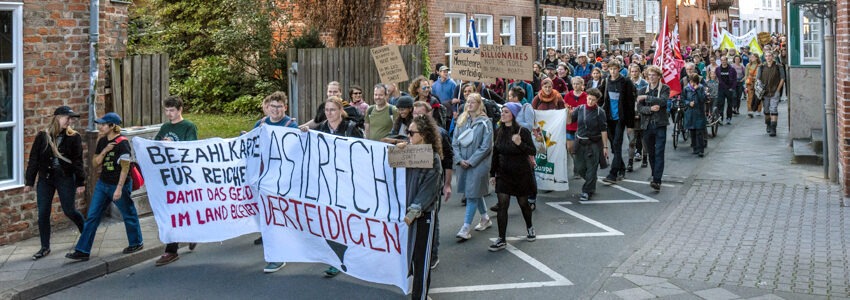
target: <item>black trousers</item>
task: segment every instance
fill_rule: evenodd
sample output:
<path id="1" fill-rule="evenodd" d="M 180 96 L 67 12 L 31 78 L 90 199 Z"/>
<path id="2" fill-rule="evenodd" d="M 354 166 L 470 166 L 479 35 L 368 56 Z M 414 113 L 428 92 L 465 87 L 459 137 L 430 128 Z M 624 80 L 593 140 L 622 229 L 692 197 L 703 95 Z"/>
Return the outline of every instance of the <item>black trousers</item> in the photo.
<path id="1" fill-rule="evenodd" d="M 626 131 L 625 123 L 621 120 L 609 120 L 607 123 L 607 131 L 611 146 L 611 154 L 613 157 L 611 164 L 611 168 L 608 177 L 611 178 L 615 178 L 619 175 L 625 175 L 625 165 L 622 154 L 623 150 L 623 142 Z"/>
<path id="2" fill-rule="evenodd" d="M 428 291 L 430 284 L 430 272 L 431 250 L 433 242 L 433 238 L 435 219 L 436 214 L 432 212 L 424 212 L 422 216 L 416 219 L 412 225 L 415 231 L 411 268 L 413 276 L 413 283 L 411 295 L 411 299 L 416 299 L 425 300 L 428 296 Z"/>

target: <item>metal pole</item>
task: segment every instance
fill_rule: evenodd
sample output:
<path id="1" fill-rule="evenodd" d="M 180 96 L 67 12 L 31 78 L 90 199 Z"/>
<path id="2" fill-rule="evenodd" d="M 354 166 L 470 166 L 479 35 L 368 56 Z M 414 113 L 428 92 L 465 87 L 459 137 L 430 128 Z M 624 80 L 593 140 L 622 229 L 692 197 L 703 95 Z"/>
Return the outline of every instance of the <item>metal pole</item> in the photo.
<path id="1" fill-rule="evenodd" d="M 88 125 L 87 129 L 94 132 L 95 128 L 94 122 L 96 113 L 95 105 L 97 92 L 97 80 L 99 76 L 98 59 L 99 22 L 99 0 L 91 0 L 90 5 L 90 70 L 89 74 L 90 78 L 88 104 L 89 108 Z"/>
<path id="2" fill-rule="evenodd" d="M 826 24 L 823 31 L 823 48 L 822 53 L 825 55 L 822 57 L 825 82 L 826 86 L 824 99 L 825 103 L 825 118 L 824 143 L 823 148 L 826 152 L 824 163 L 826 173 L 825 177 L 830 179 L 834 182 L 838 182 L 837 169 L 838 162 L 836 129 L 835 104 L 835 99 L 834 95 L 835 87 L 834 72 L 835 74 L 834 51 L 830 51 L 834 48 L 834 36 L 832 32 L 832 21 L 830 18 L 827 23 L 821 18 L 822 24 Z"/>

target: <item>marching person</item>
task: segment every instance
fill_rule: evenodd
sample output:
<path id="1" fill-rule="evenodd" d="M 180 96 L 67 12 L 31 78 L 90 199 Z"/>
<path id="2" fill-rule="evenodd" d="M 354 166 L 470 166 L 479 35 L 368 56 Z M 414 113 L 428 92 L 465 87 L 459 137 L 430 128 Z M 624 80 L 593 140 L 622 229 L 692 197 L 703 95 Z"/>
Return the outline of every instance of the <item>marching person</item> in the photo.
<path id="1" fill-rule="evenodd" d="M 83 230 L 73 252 L 66 254 L 66 258 L 79 261 L 88 261 L 95 236 L 103 215 L 106 211 L 110 203 L 114 202 L 121 214 L 126 230 L 129 246 L 123 249 L 124 254 L 134 253 L 143 249 L 142 233 L 136 208 L 131 198 L 132 180 L 128 174 L 131 166 L 131 148 L 129 140 L 120 134 L 122 119 L 117 113 L 111 112 L 96 120 L 98 134 L 98 141 L 95 150 L 96 154 L 92 162 L 92 168 L 101 168 L 100 175 L 93 192 L 92 197 Z"/>
<path id="2" fill-rule="evenodd" d="M 50 254 L 51 216 L 54 195 L 58 194 L 63 213 L 74 223 L 79 231 L 83 231 L 84 218 L 75 206 L 75 194 L 80 195 L 85 191 L 86 177 L 83 161 L 83 151 L 80 134 L 74 130 L 70 123 L 81 116 L 67 106 L 61 106 L 55 110 L 47 128 L 38 132 L 31 149 L 26 172 L 26 181 L 24 192 L 29 193 L 38 177 L 37 194 L 38 222 L 41 249 L 32 256 L 32 260 L 37 260 Z"/>
<path id="3" fill-rule="evenodd" d="M 628 135 L 629 141 L 629 160 L 626 169 L 627 172 L 633 172 L 633 163 L 636 161 L 642 161 L 641 166 L 643 168 L 647 167 L 647 163 L 645 159 L 643 159 L 642 154 L 646 152 L 642 140 L 642 130 L 640 129 L 639 122 L 640 114 L 636 113 L 635 117 L 637 123 L 635 127 L 629 131 Z M 643 78 L 642 71 L 643 66 L 633 63 L 629 67 L 629 75 L 632 82 L 634 83 L 636 91 L 643 89 L 648 85 L 648 82 Z M 638 106 L 636 102 L 634 106 Z"/>
<path id="4" fill-rule="evenodd" d="M 571 111 L 570 123 L 574 122 L 578 123 L 577 127 L 576 136 L 577 141 L 575 159 L 577 172 L 584 180 L 580 197 L 580 201 L 588 201 L 593 195 L 596 189 L 597 175 L 600 159 L 607 159 L 608 153 L 608 138 L 607 117 L 605 111 L 597 105 L 599 99 L 603 97 L 602 93 L 598 90 L 593 88 L 587 91 L 586 104 L 582 105 Z"/>
<path id="5" fill-rule="evenodd" d="M 755 96 L 754 86 L 756 81 L 760 64 L 760 60 L 758 54 L 754 53 L 751 53 L 749 63 L 747 64 L 746 71 L 747 74 L 745 88 L 747 99 L 748 117 L 752 119 L 754 114 L 758 117 L 760 117 L 761 109 L 761 99 Z"/>
<path id="6" fill-rule="evenodd" d="M 438 129 L 439 127 L 431 116 L 423 115 L 414 118 L 408 130 L 411 145 L 431 144 L 433 152 L 432 168 L 405 168 L 406 173 L 407 199 L 407 212 L 404 219 L 405 223 L 411 227 L 409 242 L 413 277 L 411 299 L 429 299 L 428 294 L 430 283 L 430 269 L 437 265 L 432 263 L 432 250 L 435 237 L 436 217 L 442 183 L 441 179 L 442 173 L 441 160 L 443 155 L 441 137 Z M 400 143 L 399 147 L 403 148 L 406 143 Z"/>
<path id="7" fill-rule="evenodd" d="M 192 141 L 197 140 L 197 128 L 194 123 L 183 118 L 182 113 L 183 103 L 181 98 L 177 96 L 170 96 L 163 101 L 164 113 L 168 121 L 163 123 L 154 139 L 160 141 Z M 179 246 L 177 242 L 166 244 L 165 252 L 155 263 L 156 266 L 163 266 L 179 259 L 177 252 Z M 189 243 L 189 250 L 193 251 L 197 245 L 196 243 Z"/>
<path id="8" fill-rule="evenodd" d="M 536 154 L 536 149 L 531 136 L 531 131 L 520 126 L 515 119 L 523 107 L 517 102 L 508 102 L 501 110 L 500 126 L 495 131 L 495 137 L 491 162 L 490 177 L 490 184 L 495 185 L 498 201 L 498 212 L 497 216 L 498 230 L 498 239 L 489 247 L 489 251 L 498 251 L 506 248 L 506 231 L 509 205 L 511 196 L 515 196 L 520 207 L 525 222 L 527 235 L 526 239 L 531 242 L 536 241 L 536 236 L 532 221 L 532 210 L 528 200 L 529 196 L 536 194 L 536 184 L 531 164 L 528 157 Z"/>
<path id="9" fill-rule="evenodd" d="M 763 93 L 764 104 L 765 122 L 767 126 L 767 132 L 771 137 L 775 137 L 777 133 L 778 105 L 786 77 L 785 70 L 776 63 L 773 52 L 764 52 L 765 63 L 759 67 L 757 78 L 764 84 L 764 95 Z"/>
<path id="10" fill-rule="evenodd" d="M 471 238 L 470 227 L 477 209 L 481 216 L 479 224 L 474 227 L 478 232 L 490 227 L 492 223 L 486 212 L 486 206 L 483 196 L 487 194 L 488 188 L 487 176 L 490 170 L 490 157 L 492 153 L 492 132 L 491 123 L 484 110 L 484 106 L 480 94 L 472 93 L 467 96 L 464 112 L 459 116 L 452 140 L 452 146 L 454 154 L 455 173 L 457 174 L 457 184 L 459 192 L 464 194 L 467 201 L 464 223 L 456 236 L 461 239 L 466 240 Z M 546 79 L 550 83 L 549 87 L 551 91 L 551 80 Z"/>
<path id="11" fill-rule="evenodd" d="M 636 89 L 633 82 L 629 78 L 625 77 L 620 73 L 621 67 L 619 60 L 615 59 L 608 63 L 609 76 L 605 81 L 602 98 L 598 100 L 602 103 L 599 105 L 608 110 L 608 137 L 614 137 L 611 141 L 611 153 L 613 157 L 609 174 L 602 181 L 613 184 L 624 179 L 626 169 L 626 165 L 622 157 L 623 141 L 628 129 L 633 128 L 635 124 L 635 107 Z"/>
<path id="12" fill-rule="evenodd" d="M 584 80 L 578 76 L 572 77 L 572 84 L 575 89 L 564 96 L 564 100 L 566 104 L 569 113 L 570 112 L 581 105 L 585 105 L 587 101 L 587 93 L 583 90 L 585 90 Z M 581 176 L 577 171 L 575 163 L 575 136 L 578 124 L 577 122 L 572 122 L 566 125 L 566 142 L 568 153 L 573 159 L 573 170 L 574 178 L 580 178 Z"/>
<path id="13" fill-rule="evenodd" d="M 693 149 L 693 153 L 703 158 L 706 145 L 705 132 L 707 120 L 706 119 L 705 105 L 707 96 L 703 86 L 699 85 L 702 79 L 698 74 L 694 74 L 689 77 L 689 84 L 685 87 L 683 103 L 689 108 L 684 112 L 684 128 L 690 131 L 691 139 L 691 145 Z"/>
<path id="14" fill-rule="evenodd" d="M 737 74 L 735 69 L 729 63 L 728 59 L 725 56 L 721 58 L 721 62 L 720 66 L 716 68 L 715 72 L 719 81 L 718 92 L 718 97 L 716 100 L 715 104 L 722 116 L 725 107 L 726 124 L 730 126 L 733 113 L 735 92 L 737 84 Z"/>
<path id="15" fill-rule="evenodd" d="M 379 83 L 375 85 L 373 95 L 375 104 L 368 107 L 365 115 L 364 124 L 364 134 L 367 139 L 374 140 L 380 140 L 390 134 L 394 125 L 394 120 L 399 117 L 399 112 L 394 105 L 388 104 L 387 100 L 388 92 L 387 86 Z"/>
<path id="16" fill-rule="evenodd" d="M 648 156 L 650 166 L 652 170 L 652 179 L 649 185 L 656 191 L 660 191 L 664 167 L 664 158 L 666 142 L 666 129 L 669 122 L 669 116 L 667 110 L 667 102 L 669 98 L 670 90 L 668 86 L 660 82 L 663 75 L 661 69 L 657 66 L 649 66 L 646 72 L 649 84 L 644 90 L 640 91 L 637 98 L 638 104 L 638 111 L 641 115 L 640 120 L 641 129 L 644 130 L 643 142 L 648 151 L 644 154 L 645 160 Z"/>

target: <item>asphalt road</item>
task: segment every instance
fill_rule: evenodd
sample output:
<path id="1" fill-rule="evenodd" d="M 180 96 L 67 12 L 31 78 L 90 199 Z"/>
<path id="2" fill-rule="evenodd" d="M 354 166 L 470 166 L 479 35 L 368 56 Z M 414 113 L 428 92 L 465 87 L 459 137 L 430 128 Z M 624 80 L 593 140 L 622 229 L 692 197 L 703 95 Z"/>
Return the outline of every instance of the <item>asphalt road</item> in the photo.
<path id="1" fill-rule="evenodd" d="M 690 147 L 681 147 L 674 151 L 668 137 L 665 184 L 659 194 L 648 187 L 649 167 L 627 174 L 627 180 L 614 186 L 603 185 L 600 179 L 596 197 L 589 203 L 579 203 L 576 193 L 580 190 L 581 180 L 571 180 L 569 192 L 554 192 L 540 195 L 533 222 L 539 238 L 534 242 L 524 241 L 525 229 L 517 204 L 513 202 L 509 213 L 508 236 L 524 237 L 520 239 L 509 239 L 508 249 L 493 253 L 486 250 L 497 233 L 496 225 L 483 232 L 474 232 L 471 240 L 459 244 L 455 236 L 463 221 L 464 209 L 455 195 L 441 210 L 440 264 L 432 274 L 431 295 L 433 299 L 584 299 L 595 293 L 603 279 L 608 277 L 619 264 L 641 245 L 641 238 L 652 224 L 665 216 L 676 204 L 686 178 L 704 162 L 690 154 Z M 215 299 L 226 298 L 255 299 L 309 299 L 324 298 L 371 299 L 405 299 L 398 287 L 373 284 L 342 274 L 332 279 L 323 278 L 322 273 L 326 266 L 322 264 L 291 263 L 277 273 L 263 274 L 263 248 L 252 244 L 257 235 L 249 235 L 219 243 L 201 244 L 193 253 L 181 248 L 180 260 L 163 267 L 155 267 L 152 260 L 51 295 L 45 299 Z M 485 198 L 488 206 L 495 204 L 495 195 Z M 709 139 L 709 152 L 714 143 Z"/>

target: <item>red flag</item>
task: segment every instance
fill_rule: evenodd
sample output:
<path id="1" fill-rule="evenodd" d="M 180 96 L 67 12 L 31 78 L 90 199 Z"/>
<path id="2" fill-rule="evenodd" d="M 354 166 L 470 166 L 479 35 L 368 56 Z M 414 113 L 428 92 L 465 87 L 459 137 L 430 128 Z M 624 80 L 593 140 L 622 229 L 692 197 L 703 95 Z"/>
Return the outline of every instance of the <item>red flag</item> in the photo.
<path id="1" fill-rule="evenodd" d="M 673 47 L 673 51 L 674 55 L 677 59 L 683 59 L 683 57 L 681 53 L 678 24 L 676 24 L 672 32 L 671 33 L 671 46 Z"/>
<path id="2" fill-rule="evenodd" d="M 674 48 L 676 48 L 671 40 L 672 34 L 668 32 L 667 9 L 665 6 L 664 20 L 661 26 L 661 33 L 658 37 L 657 43 L 658 45 L 658 49 L 655 54 L 654 60 L 656 65 L 660 66 L 663 74 L 662 78 L 662 82 L 670 87 L 670 96 L 671 98 L 681 93 L 682 89 L 680 81 L 680 71 L 684 63 L 681 58 L 677 59 L 674 53 Z"/>

